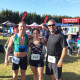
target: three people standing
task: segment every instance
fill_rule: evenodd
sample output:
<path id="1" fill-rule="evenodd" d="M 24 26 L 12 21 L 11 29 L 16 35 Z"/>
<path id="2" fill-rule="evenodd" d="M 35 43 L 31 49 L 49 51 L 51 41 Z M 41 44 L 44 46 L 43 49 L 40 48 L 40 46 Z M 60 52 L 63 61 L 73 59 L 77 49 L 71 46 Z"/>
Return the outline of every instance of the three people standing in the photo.
<path id="1" fill-rule="evenodd" d="M 17 80 L 17 76 L 19 67 L 20 65 L 21 72 L 21 76 L 22 80 L 26 80 L 26 76 L 25 74 L 27 67 L 27 51 L 28 43 L 30 44 L 31 50 L 30 61 L 29 59 L 31 70 L 32 70 L 34 79 L 32 80 L 38 80 L 36 79 L 43 80 L 43 76 L 44 64 L 43 58 L 41 54 L 42 52 L 42 48 L 44 44 L 45 46 L 45 42 L 44 39 L 41 38 L 40 40 L 39 35 L 39 30 L 37 29 L 33 29 L 32 33 L 33 35 L 32 41 L 31 39 L 29 42 L 29 39 L 27 35 L 26 33 L 25 35 L 26 25 L 24 22 L 20 22 L 19 25 L 18 30 L 19 28 L 19 33 L 16 34 L 11 37 L 7 50 L 5 58 L 5 64 L 7 65 L 9 64 L 8 57 L 10 53 L 9 50 L 10 50 L 13 43 L 14 43 L 14 54 L 12 66 L 13 74 L 13 80 Z M 54 80 L 55 77 L 57 79 L 55 80 L 60 80 L 62 72 L 62 68 L 63 60 L 66 54 L 67 50 L 67 43 L 65 38 L 63 34 L 59 32 L 56 28 L 56 22 L 52 19 L 51 18 L 48 22 L 48 28 L 50 32 L 49 38 L 46 40 L 48 40 L 47 43 L 47 50 L 46 65 L 46 74 L 49 75 L 50 75 L 50 80 Z"/>

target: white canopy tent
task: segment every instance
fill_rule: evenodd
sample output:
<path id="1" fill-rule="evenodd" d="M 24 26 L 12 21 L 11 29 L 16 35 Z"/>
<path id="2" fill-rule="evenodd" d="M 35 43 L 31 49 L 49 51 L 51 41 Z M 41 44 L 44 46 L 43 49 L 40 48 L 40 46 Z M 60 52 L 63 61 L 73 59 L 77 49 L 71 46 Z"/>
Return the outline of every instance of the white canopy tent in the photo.
<path id="1" fill-rule="evenodd" d="M 35 22 L 31 23 L 33 24 L 27 25 L 26 23 L 26 27 L 37 28 L 43 27 Z"/>
<path id="2" fill-rule="evenodd" d="M 10 27 L 16 27 L 18 25 L 14 23 L 8 20 L 9 21 L 6 21 L 0 24 Z"/>

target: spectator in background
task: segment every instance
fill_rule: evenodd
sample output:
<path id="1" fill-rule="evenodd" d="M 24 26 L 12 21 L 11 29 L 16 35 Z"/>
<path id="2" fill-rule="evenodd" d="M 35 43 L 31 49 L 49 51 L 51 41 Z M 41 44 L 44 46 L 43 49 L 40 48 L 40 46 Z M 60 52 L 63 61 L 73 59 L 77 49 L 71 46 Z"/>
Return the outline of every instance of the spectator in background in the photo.
<path id="1" fill-rule="evenodd" d="M 67 28 L 63 28 L 62 31 L 63 34 L 65 35 L 67 32 Z"/>
<path id="2" fill-rule="evenodd" d="M 72 55 L 73 53 L 73 45 L 75 42 L 72 38 L 71 34 L 70 36 L 69 34 L 67 42 L 68 44 L 69 55 Z"/>
<path id="3" fill-rule="evenodd" d="M 30 35 L 30 31 L 27 27 L 26 32 L 26 34 Z"/>
<path id="4" fill-rule="evenodd" d="M 64 29 L 63 27 L 62 32 L 65 36 L 66 32 L 65 27 Z"/>
<path id="5" fill-rule="evenodd" d="M 13 33 L 15 34 L 19 32 L 18 27 L 14 27 Z"/>
<path id="6" fill-rule="evenodd" d="M 29 28 L 30 32 L 30 35 L 32 35 L 32 30 L 33 29 Z"/>
<path id="7" fill-rule="evenodd" d="M 47 43 L 49 35 L 49 31 L 46 24 L 42 24 L 42 37 L 45 39 L 46 43 Z M 45 46 L 43 46 L 43 51 L 42 51 L 45 56 L 47 55 L 45 54 L 47 51 L 47 47 Z"/>
<path id="8" fill-rule="evenodd" d="M 80 53 L 80 34 L 77 40 L 77 44 L 78 50 L 77 57 Z"/>
<path id="9" fill-rule="evenodd" d="M 40 27 L 40 35 L 42 38 L 43 32 L 42 27 Z"/>
<path id="10" fill-rule="evenodd" d="M 66 36 L 67 30 L 67 28 L 63 28 L 62 31 L 62 32 L 64 35 L 67 40 L 67 34 Z"/>
<path id="11" fill-rule="evenodd" d="M 48 39 L 49 35 L 49 31 L 46 24 L 43 24 L 42 27 L 42 35 L 45 40 L 45 38 Z"/>

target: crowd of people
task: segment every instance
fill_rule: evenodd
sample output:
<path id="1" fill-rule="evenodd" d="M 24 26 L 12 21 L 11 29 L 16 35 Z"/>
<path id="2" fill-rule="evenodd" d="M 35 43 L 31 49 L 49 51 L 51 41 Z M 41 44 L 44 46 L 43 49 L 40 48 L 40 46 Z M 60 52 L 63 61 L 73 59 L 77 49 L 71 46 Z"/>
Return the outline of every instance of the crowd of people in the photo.
<path id="1" fill-rule="evenodd" d="M 76 50 L 76 54 L 77 56 L 80 55 L 80 34 L 77 39 L 72 38 L 72 35 L 68 35 L 67 42 L 68 46 L 67 47 L 68 51 L 68 55 L 72 56 L 73 55 L 75 50 Z"/>
<path id="2" fill-rule="evenodd" d="M 43 74 L 44 68 L 44 61 L 45 59 L 46 67 L 45 74 L 50 76 L 50 80 L 55 80 L 53 79 L 60 80 L 61 80 L 62 70 L 63 61 L 65 56 L 67 52 L 67 47 L 68 45 L 69 53 L 72 54 L 72 47 L 73 49 L 72 45 L 74 42 L 75 41 L 71 40 L 71 36 L 69 36 L 69 40 L 67 41 L 64 34 L 60 31 L 57 28 L 55 20 L 51 19 L 49 19 L 47 27 L 44 23 L 42 26 L 42 29 L 40 30 L 36 28 L 32 29 L 31 31 L 27 30 L 26 31 L 26 26 L 25 22 L 19 22 L 18 27 L 18 33 L 14 34 L 5 45 L 7 45 L 6 50 L 7 48 L 5 58 L 5 65 L 9 65 L 9 60 L 8 58 L 11 52 L 11 49 L 13 45 L 14 47 L 13 51 L 12 64 L 13 80 L 17 80 L 18 72 L 20 66 L 21 78 L 21 80 L 26 80 L 26 72 L 28 64 L 28 58 L 26 57 L 29 57 L 29 61 L 30 67 L 33 73 L 33 80 L 44 80 Z M 78 46 L 80 46 L 80 40 L 79 42 L 78 40 L 79 44 Z M 29 54 L 28 52 L 30 48 L 30 52 Z M 30 57 L 27 55 L 28 54 L 30 55 Z M 79 50 L 80 52 L 80 49 Z"/>

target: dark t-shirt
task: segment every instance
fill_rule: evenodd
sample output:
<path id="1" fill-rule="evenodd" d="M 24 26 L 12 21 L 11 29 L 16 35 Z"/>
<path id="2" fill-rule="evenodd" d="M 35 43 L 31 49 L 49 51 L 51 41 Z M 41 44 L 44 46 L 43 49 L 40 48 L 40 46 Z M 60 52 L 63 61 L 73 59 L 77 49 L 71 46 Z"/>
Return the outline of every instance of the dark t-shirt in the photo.
<path id="1" fill-rule="evenodd" d="M 63 34 L 57 30 L 55 33 L 56 34 L 50 34 L 49 39 L 48 37 L 47 48 L 47 54 L 53 56 L 60 57 L 62 52 L 63 47 L 67 46 L 67 42 Z"/>

